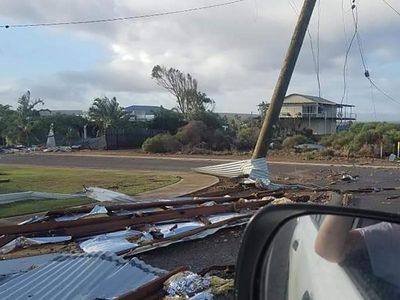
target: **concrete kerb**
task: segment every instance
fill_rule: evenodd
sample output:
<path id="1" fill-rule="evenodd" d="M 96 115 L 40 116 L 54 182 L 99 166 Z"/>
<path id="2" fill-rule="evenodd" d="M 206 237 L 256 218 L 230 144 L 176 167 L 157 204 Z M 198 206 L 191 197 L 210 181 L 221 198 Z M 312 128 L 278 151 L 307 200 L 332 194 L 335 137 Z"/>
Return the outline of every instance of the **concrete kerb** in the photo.
<path id="1" fill-rule="evenodd" d="M 182 179 L 179 182 L 154 190 L 142 193 L 133 197 L 138 199 L 153 198 L 174 198 L 186 195 L 205 189 L 218 183 L 220 181 L 217 177 L 210 175 L 201 174 L 193 172 L 181 173 L 174 174 Z"/>

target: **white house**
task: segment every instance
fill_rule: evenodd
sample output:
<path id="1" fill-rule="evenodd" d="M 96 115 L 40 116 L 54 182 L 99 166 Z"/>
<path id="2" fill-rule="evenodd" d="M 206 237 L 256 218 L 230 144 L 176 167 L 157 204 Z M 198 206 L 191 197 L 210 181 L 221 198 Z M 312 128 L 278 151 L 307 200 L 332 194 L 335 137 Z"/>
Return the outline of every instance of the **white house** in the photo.
<path id="1" fill-rule="evenodd" d="M 351 121 L 356 120 L 356 115 L 353 111 L 354 105 L 346 104 L 338 104 L 332 101 L 320 97 L 298 94 L 291 94 L 286 97 L 283 104 L 280 115 L 281 122 L 286 120 L 289 122 L 296 123 L 296 130 L 311 129 L 314 134 L 320 135 L 336 133 L 341 126 Z"/>
<path id="2" fill-rule="evenodd" d="M 148 121 L 153 119 L 155 115 L 155 112 L 159 111 L 161 108 L 160 106 L 156 106 L 136 105 L 130 105 L 132 106 L 125 107 L 124 110 L 129 113 L 131 122 L 132 121 L 136 121 L 137 120 L 144 121 Z"/>

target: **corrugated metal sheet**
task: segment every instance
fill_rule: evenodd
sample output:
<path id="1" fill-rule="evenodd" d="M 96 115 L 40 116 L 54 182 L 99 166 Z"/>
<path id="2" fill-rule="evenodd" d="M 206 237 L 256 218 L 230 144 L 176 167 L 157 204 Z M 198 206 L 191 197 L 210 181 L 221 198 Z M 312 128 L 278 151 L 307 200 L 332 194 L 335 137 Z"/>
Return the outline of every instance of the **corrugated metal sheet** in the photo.
<path id="1" fill-rule="evenodd" d="M 112 254 L 97 253 L 95 254 L 62 255 L 54 259 L 50 263 L 38 268 L 34 269 L 7 282 L 0 286 L 0 299 L 81 299 L 94 299 L 98 298 L 109 299 L 114 298 L 127 292 L 136 289 L 146 283 L 166 273 L 164 270 L 154 268 L 135 258 L 129 261 Z"/>
<path id="2" fill-rule="evenodd" d="M 65 194 L 57 193 L 37 192 L 30 191 L 26 192 L 10 193 L 4 194 L 0 194 L 0 204 L 3 204 L 16 202 L 28 200 L 52 199 L 54 200 L 61 199 L 80 198 L 85 196 L 86 195 L 82 193 L 74 194 Z"/>
<path id="3" fill-rule="evenodd" d="M 247 176 L 251 179 L 255 180 L 259 179 L 262 180 L 269 179 L 269 173 L 267 165 L 267 160 L 264 158 L 257 159 L 245 160 L 229 163 L 210 166 L 193 169 L 200 173 L 204 173 L 219 176 L 233 178 Z"/>

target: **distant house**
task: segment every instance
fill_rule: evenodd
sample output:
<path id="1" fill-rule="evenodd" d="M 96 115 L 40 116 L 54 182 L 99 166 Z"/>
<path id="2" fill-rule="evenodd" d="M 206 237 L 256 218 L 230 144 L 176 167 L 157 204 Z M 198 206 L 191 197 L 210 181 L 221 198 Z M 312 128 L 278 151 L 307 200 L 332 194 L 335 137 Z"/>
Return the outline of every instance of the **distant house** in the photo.
<path id="1" fill-rule="evenodd" d="M 259 118 L 259 114 L 257 113 L 253 114 L 245 113 L 218 113 L 219 116 L 223 118 L 224 118 L 225 116 L 228 121 L 235 120 L 237 120 L 241 122 L 246 122 L 255 119 Z"/>
<path id="2" fill-rule="evenodd" d="M 40 113 L 40 116 L 50 116 L 59 114 L 73 116 L 79 116 L 86 117 L 88 113 L 87 111 L 79 110 L 49 110 L 45 109 L 47 110 L 42 110 L 38 113 Z"/>
<path id="3" fill-rule="evenodd" d="M 124 110 L 129 113 L 131 122 L 132 121 L 137 121 L 135 120 L 144 121 L 148 121 L 154 119 L 155 113 L 161 110 L 161 106 L 156 106 L 136 105 L 130 105 L 132 106 L 125 107 Z"/>
<path id="4" fill-rule="evenodd" d="M 356 120 L 356 115 L 353 111 L 354 105 L 344 104 L 338 104 L 332 101 L 320 97 L 298 94 L 291 94 L 285 98 L 280 115 L 280 123 L 295 124 L 296 130 L 311 129 L 313 134 L 320 135 L 336 133 L 346 123 Z"/>

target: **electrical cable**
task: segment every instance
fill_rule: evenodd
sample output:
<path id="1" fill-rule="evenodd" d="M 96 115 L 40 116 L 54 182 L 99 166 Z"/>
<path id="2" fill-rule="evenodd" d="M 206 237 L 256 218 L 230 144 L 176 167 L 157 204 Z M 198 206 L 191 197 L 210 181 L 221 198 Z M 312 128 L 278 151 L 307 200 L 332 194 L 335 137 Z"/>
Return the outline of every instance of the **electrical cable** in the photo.
<path id="1" fill-rule="evenodd" d="M 320 24 L 321 6 L 321 0 L 318 0 L 318 8 L 317 27 L 317 63 L 316 67 L 317 71 L 317 80 L 318 84 L 319 98 L 321 98 L 321 93 L 320 74 Z"/>
<path id="2" fill-rule="evenodd" d="M 385 4 L 393 10 L 396 14 L 400 15 L 400 11 L 395 8 L 386 0 L 382 0 Z"/>
<path id="3" fill-rule="evenodd" d="M 88 20 L 74 21 L 54 22 L 44 23 L 20 24 L 1 25 L 1 27 L 6 28 L 17 28 L 34 27 L 53 26 L 74 25 L 87 24 L 102 23 L 128 20 L 137 19 L 149 18 L 168 15 L 179 14 L 203 10 L 232 5 L 246 0 L 235 0 L 233 1 L 227 2 L 211 5 L 180 10 L 162 12 L 142 15 L 122 17 L 99 19 Z"/>
<path id="4" fill-rule="evenodd" d="M 370 73 L 368 69 L 368 65 L 365 57 L 364 52 L 361 41 L 361 38 L 359 32 L 359 22 L 358 9 L 356 3 L 355 5 L 356 0 L 351 0 L 352 2 L 352 12 L 355 30 L 354 31 L 354 36 L 356 36 L 361 59 L 364 69 L 364 75 L 370 83 L 371 87 L 372 86 L 383 95 L 390 100 L 400 105 L 400 101 L 396 99 L 391 96 L 377 85 L 373 80 L 370 75 Z"/>
<path id="5" fill-rule="evenodd" d="M 312 56 L 314 67 L 314 69 L 316 76 L 318 88 L 319 97 L 321 97 L 321 86 L 320 82 L 319 65 L 319 56 L 317 62 L 317 56 L 315 52 L 313 39 L 311 33 L 309 29 L 307 27 L 307 33 L 309 40 Z M 296 15 L 299 16 L 300 14 L 299 10 L 297 6 L 292 0 L 288 0 L 289 3 Z M 318 46 L 318 56 L 319 54 L 319 45 Z M 318 42 L 319 43 L 319 39 Z"/>
<path id="6" fill-rule="evenodd" d="M 348 39 L 346 26 L 345 17 L 344 0 L 341 1 L 342 16 L 342 20 L 344 39 L 344 48 L 347 53 L 347 47 Z M 347 103 L 348 98 L 348 94 L 346 86 L 347 86 L 346 79 L 346 75 L 344 75 L 344 85 L 343 83 L 344 89 L 344 95 L 343 100 L 346 99 L 345 103 L 346 102 Z"/>
<path id="7" fill-rule="evenodd" d="M 373 108 L 374 115 L 374 119 L 375 123 L 377 121 L 376 108 L 375 103 L 374 92 L 374 88 L 371 82 L 370 81 L 370 86 L 371 100 Z"/>
<path id="8" fill-rule="evenodd" d="M 342 96 L 341 103 L 342 105 L 346 96 L 347 90 L 347 74 L 348 60 L 349 54 L 351 50 L 353 44 L 357 34 L 358 28 L 356 26 L 353 34 L 350 40 L 349 44 L 345 53 L 345 58 L 343 68 L 343 92 Z"/>

